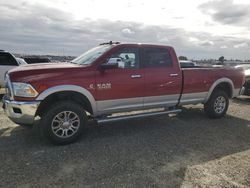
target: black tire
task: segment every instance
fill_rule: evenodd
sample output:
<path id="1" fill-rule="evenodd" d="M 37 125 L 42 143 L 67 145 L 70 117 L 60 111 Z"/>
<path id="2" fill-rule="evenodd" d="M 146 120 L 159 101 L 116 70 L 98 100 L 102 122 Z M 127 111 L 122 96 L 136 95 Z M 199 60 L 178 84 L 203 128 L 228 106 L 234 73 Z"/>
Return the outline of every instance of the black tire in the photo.
<path id="1" fill-rule="evenodd" d="M 226 113 L 228 109 L 229 103 L 229 98 L 226 92 L 222 91 L 224 90 L 216 89 L 218 90 L 214 90 L 208 101 L 204 104 L 204 110 L 208 116 L 208 117 L 213 118 L 219 118 L 223 117 Z M 219 102 L 222 101 L 224 102 Z"/>
<path id="2" fill-rule="evenodd" d="M 85 110 L 79 105 L 72 101 L 61 101 L 54 104 L 42 115 L 40 123 L 41 130 L 43 135 L 49 139 L 52 143 L 62 145 L 71 143 L 76 141 L 82 134 L 87 122 L 87 116 Z M 69 119 L 72 118 L 74 117 L 77 119 L 71 119 L 73 120 Z M 66 137 L 66 133 L 67 131 L 67 135 Z M 71 123 L 69 122 L 72 121 Z M 76 125 L 77 122 L 77 127 Z M 61 136 L 59 135 L 62 134 Z"/>

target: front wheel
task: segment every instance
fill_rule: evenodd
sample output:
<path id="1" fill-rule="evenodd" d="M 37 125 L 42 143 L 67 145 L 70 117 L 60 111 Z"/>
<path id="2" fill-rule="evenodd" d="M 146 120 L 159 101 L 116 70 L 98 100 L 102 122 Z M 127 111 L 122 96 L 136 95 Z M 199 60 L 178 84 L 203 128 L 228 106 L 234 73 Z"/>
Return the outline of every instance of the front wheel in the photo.
<path id="1" fill-rule="evenodd" d="M 222 90 L 215 90 L 210 97 L 210 98 L 204 105 L 204 110 L 210 118 L 219 118 L 223 117 L 226 113 L 228 109 L 229 103 L 229 99 L 227 94 Z"/>
<path id="2" fill-rule="evenodd" d="M 73 142 L 77 140 L 81 135 L 86 124 L 87 120 L 86 112 L 84 110 L 81 106 L 77 104 L 72 101 L 61 101 L 57 103 L 52 105 L 48 111 L 42 115 L 41 121 L 40 125 L 44 135 L 51 141 L 56 144 L 68 144 Z"/>

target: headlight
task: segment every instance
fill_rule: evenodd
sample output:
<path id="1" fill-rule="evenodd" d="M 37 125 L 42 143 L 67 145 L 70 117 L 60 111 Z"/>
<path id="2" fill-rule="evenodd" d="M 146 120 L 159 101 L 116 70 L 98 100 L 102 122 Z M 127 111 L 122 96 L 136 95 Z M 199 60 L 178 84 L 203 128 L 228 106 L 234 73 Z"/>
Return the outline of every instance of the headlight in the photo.
<path id="1" fill-rule="evenodd" d="M 14 96 L 23 97 L 35 97 L 39 94 L 37 92 L 30 84 L 17 82 L 14 82 L 12 83 Z"/>

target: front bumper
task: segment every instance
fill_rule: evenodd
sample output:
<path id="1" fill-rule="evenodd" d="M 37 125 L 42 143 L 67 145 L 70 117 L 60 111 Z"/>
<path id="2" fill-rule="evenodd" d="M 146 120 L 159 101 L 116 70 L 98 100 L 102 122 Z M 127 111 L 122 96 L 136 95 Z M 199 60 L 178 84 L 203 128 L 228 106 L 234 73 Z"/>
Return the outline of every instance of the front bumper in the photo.
<path id="1" fill-rule="evenodd" d="M 4 95 L 3 100 L 3 108 L 7 116 L 14 122 L 18 124 L 25 124 L 32 125 L 34 122 L 35 117 L 40 101 L 12 101 L 8 99 Z"/>

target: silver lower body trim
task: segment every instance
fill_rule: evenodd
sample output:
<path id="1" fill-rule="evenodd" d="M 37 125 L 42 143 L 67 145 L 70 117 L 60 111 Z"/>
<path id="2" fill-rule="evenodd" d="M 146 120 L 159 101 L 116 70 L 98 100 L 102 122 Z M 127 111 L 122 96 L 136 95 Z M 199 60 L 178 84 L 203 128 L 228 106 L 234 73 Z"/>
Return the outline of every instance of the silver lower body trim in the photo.
<path id="1" fill-rule="evenodd" d="M 190 104 L 194 104 L 203 103 L 208 94 L 208 92 L 199 92 L 197 93 L 192 93 L 186 94 L 182 94 L 180 101 L 180 105 Z"/>
<path id="2" fill-rule="evenodd" d="M 98 116 L 99 115 L 105 113 L 112 113 L 129 111 L 145 109 L 161 107 L 172 107 L 178 104 L 179 94 L 174 94 L 176 95 L 171 95 L 153 96 L 145 97 L 131 98 L 119 99 L 109 100 L 97 101 Z"/>
<path id="3" fill-rule="evenodd" d="M 98 114 L 107 113 L 120 112 L 129 110 L 131 110 L 129 111 L 143 108 L 143 97 L 139 97 L 137 98 L 133 98 L 119 99 L 109 100 L 97 101 L 97 104 Z"/>
<path id="4" fill-rule="evenodd" d="M 178 104 L 178 100 L 180 96 L 180 94 L 174 94 L 172 95 L 168 95 L 156 96 L 144 97 L 144 107 L 155 107 L 159 106 L 170 107 L 174 106 Z"/>
<path id="5" fill-rule="evenodd" d="M 12 121 L 18 124 L 28 124 L 32 125 L 34 122 L 35 117 L 37 109 L 40 103 L 40 101 L 34 101 L 30 102 L 22 101 L 13 101 L 3 98 L 3 107 L 6 114 Z"/>

